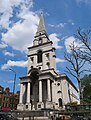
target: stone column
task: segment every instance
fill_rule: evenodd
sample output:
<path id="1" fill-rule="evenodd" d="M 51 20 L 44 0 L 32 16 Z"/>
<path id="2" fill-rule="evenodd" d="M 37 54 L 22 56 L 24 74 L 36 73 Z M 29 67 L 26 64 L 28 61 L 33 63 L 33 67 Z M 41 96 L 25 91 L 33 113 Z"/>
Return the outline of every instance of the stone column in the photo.
<path id="1" fill-rule="evenodd" d="M 42 80 L 40 80 L 39 83 L 39 102 L 42 102 Z"/>
<path id="2" fill-rule="evenodd" d="M 50 84 L 50 80 L 48 78 L 47 83 L 47 88 L 48 92 L 47 90 L 48 96 L 48 101 L 51 101 L 51 89 Z"/>
<path id="3" fill-rule="evenodd" d="M 27 87 L 27 103 L 30 103 L 30 82 L 28 82 Z"/>
<path id="4" fill-rule="evenodd" d="M 23 100 L 23 84 L 21 82 L 20 87 L 20 98 L 19 103 L 22 104 Z"/>

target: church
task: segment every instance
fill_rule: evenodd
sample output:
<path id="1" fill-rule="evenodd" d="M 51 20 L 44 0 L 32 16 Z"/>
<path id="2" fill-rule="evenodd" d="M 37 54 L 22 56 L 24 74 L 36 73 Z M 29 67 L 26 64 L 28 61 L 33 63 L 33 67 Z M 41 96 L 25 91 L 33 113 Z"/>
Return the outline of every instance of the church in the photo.
<path id="1" fill-rule="evenodd" d="M 72 82 L 68 77 L 66 74 L 58 74 L 56 71 L 56 59 L 55 48 L 52 46 L 53 44 L 52 40 L 51 42 L 46 31 L 43 15 L 41 15 L 37 31 L 34 37 L 33 44 L 33 46 L 28 48 L 28 72 L 26 76 L 20 77 L 20 96 L 19 103 L 17 107 L 17 109 L 22 111 L 25 110 L 32 110 L 51 109 L 55 109 L 59 110 L 64 108 L 65 104 L 72 102 L 79 102 L 78 91 L 74 84 Z"/>

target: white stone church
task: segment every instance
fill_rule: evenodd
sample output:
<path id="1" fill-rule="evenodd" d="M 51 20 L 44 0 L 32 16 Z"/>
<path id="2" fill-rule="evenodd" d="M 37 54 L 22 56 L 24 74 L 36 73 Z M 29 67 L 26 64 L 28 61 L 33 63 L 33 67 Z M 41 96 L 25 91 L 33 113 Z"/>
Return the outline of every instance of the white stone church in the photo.
<path id="1" fill-rule="evenodd" d="M 25 76 L 20 78 L 20 96 L 19 103 L 17 107 L 18 110 L 31 110 L 50 109 L 58 109 L 58 110 L 63 108 L 65 104 L 76 101 L 79 102 L 78 95 L 78 91 L 74 84 L 71 81 L 67 76 L 66 74 L 58 74 L 56 71 L 56 60 L 55 49 L 52 45 L 53 43 L 48 37 L 45 26 L 43 16 L 41 15 L 39 24 L 35 37 L 34 36 L 33 46 L 28 48 L 28 74 Z"/>

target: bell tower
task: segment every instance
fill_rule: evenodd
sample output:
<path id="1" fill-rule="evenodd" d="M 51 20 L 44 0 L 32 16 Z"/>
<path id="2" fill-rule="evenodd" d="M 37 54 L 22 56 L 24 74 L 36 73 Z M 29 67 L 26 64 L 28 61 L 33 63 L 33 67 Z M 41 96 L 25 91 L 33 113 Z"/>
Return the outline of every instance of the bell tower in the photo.
<path id="1" fill-rule="evenodd" d="M 56 68 L 55 57 L 56 57 L 55 54 L 55 48 L 52 47 L 52 43 L 53 45 L 52 41 L 50 41 L 47 33 L 46 30 L 44 22 L 43 14 L 42 16 L 41 14 L 40 19 L 37 31 L 34 37 L 33 46 L 28 48 L 28 71 L 32 68 L 37 68 L 44 71 L 45 70 L 55 70 L 56 72 Z"/>

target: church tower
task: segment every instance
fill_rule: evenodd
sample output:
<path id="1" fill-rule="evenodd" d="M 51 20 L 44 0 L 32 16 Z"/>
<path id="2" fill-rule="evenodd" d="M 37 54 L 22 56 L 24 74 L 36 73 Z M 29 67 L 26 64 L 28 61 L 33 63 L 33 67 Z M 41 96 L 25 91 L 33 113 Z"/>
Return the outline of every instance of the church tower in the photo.
<path id="1" fill-rule="evenodd" d="M 28 69 L 27 76 L 21 77 L 20 78 L 20 96 L 19 103 L 17 107 L 18 110 L 31 110 L 50 109 L 58 109 L 62 107 L 63 105 L 63 100 L 65 103 L 69 102 L 69 97 L 68 93 L 69 87 L 68 89 L 68 84 L 71 84 L 72 92 L 74 90 L 77 95 L 77 91 L 76 89 L 72 83 L 68 78 L 66 75 L 60 75 L 56 73 L 56 62 L 55 58 L 56 58 L 55 52 L 55 48 L 51 45 L 54 44 L 50 40 L 46 31 L 45 25 L 44 22 L 43 15 L 41 15 L 37 31 L 34 38 L 33 45 L 33 46 L 28 48 Z M 66 84 L 65 84 L 67 81 L 67 87 Z M 75 102 L 75 97 L 74 100 Z M 73 97 L 72 98 L 73 100 Z"/>
<path id="2" fill-rule="evenodd" d="M 41 15 L 39 24 L 38 29 L 34 38 L 33 45 L 33 46 L 28 48 L 28 71 L 32 68 L 37 68 L 43 71 L 48 70 L 46 71 L 50 70 L 54 70 L 56 71 L 55 55 L 55 48 L 52 47 L 52 43 L 53 45 L 52 41 L 49 40 L 48 35 L 46 31 L 45 25 L 44 22 L 43 16 Z"/>

